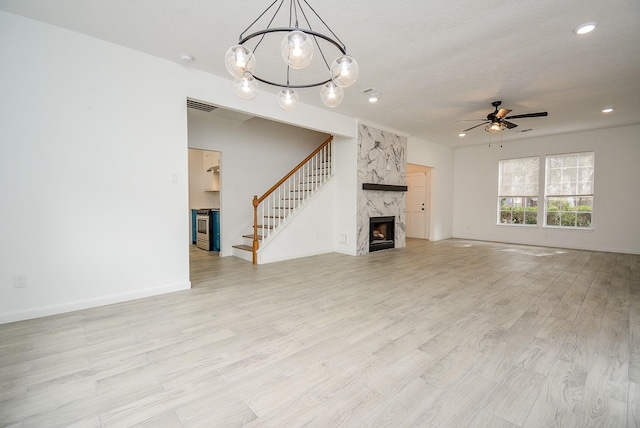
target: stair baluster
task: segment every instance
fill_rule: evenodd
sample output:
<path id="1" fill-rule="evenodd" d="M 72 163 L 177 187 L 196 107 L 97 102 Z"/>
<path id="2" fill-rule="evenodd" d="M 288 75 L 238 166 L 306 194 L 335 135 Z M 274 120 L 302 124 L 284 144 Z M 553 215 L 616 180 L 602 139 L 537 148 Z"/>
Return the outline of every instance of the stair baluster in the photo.
<path id="1" fill-rule="evenodd" d="M 295 212 L 316 191 L 327 181 L 332 173 L 332 167 L 331 144 L 333 137 L 331 136 L 311 154 L 260 197 L 254 196 L 252 203 L 254 209 L 253 222 L 252 260 L 253 264 L 257 264 L 257 253 L 261 240 L 264 244 L 276 231 L 286 223 L 287 218 Z M 262 219 L 262 224 L 258 223 L 258 218 Z"/>

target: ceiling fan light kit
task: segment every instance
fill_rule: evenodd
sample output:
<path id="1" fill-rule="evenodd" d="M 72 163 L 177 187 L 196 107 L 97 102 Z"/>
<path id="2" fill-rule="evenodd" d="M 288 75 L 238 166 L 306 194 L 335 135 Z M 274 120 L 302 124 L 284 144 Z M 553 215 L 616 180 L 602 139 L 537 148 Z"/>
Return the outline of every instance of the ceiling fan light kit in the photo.
<path id="1" fill-rule="evenodd" d="M 258 94 L 258 82 L 282 88 L 277 98 L 279 106 L 286 111 L 294 110 L 300 100 L 296 89 L 320 87 L 320 98 L 327 107 L 337 107 L 344 98 L 344 88 L 354 85 L 359 73 L 358 63 L 354 58 L 347 54 L 346 47 L 306 0 L 275 0 L 240 34 L 238 44 L 229 48 L 225 55 L 225 64 L 228 72 L 235 78 L 234 91 L 242 99 L 251 100 Z M 256 74 L 256 51 L 265 38 L 283 32 L 285 35 L 280 44 L 280 55 L 286 67 L 286 77 L 280 81 L 269 80 Z M 326 79 L 310 78 L 302 83 L 292 83 L 292 70 L 303 70 L 312 64 L 314 57 L 321 57 L 318 61 L 326 67 Z M 256 30 L 257 22 L 272 9 L 276 9 L 265 28 Z M 283 27 L 272 26 L 281 11 L 288 14 L 288 26 Z M 337 51 L 337 56 L 330 65 L 321 45 Z M 312 29 L 310 18 L 317 21 L 318 26 L 324 27 L 325 34 Z M 251 41 L 256 43 L 252 50 L 244 45 Z"/>
<path id="2" fill-rule="evenodd" d="M 506 129 L 506 125 L 502 123 L 498 122 L 493 122 L 490 124 L 486 125 L 485 130 L 490 133 L 494 134 L 499 133 Z"/>
<path id="3" fill-rule="evenodd" d="M 471 119 L 474 120 L 480 120 L 484 122 L 464 130 L 458 136 L 480 126 L 485 125 L 485 131 L 494 134 L 500 133 L 505 130 L 512 129 L 518 126 L 518 125 L 509 121 L 509 120 L 535 117 L 546 117 L 549 112 L 541 112 L 507 116 L 512 110 L 510 109 L 497 109 L 503 103 L 500 101 L 493 101 L 492 106 L 496 109 L 484 119 Z"/>

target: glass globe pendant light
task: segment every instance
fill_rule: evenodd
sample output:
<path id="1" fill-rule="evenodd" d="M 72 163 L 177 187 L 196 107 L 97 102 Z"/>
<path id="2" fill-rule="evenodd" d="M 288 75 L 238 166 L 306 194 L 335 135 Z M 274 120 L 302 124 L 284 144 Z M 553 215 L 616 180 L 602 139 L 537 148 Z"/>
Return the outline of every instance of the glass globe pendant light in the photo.
<path id="1" fill-rule="evenodd" d="M 332 108 L 338 106 L 342 101 L 344 97 L 344 91 L 342 87 L 334 82 L 335 81 L 330 81 L 323 85 L 320 91 L 321 98 L 324 104 L 328 107 Z"/>
<path id="2" fill-rule="evenodd" d="M 331 67 L 331 75 L 336 83 L 343 87 L 349 87 L 356 81 L 359 73 L 359 68 L 355 59 L 348 55 L 343 55 L 335 59 Z"/>
<path id="3" fill-rule="evenodd" d="M 242 77 L 237 77 L 234 81 L 234 91 L 239 98 L 246 100 L 251 100 L 255 98 L 258 92 L 258 83 L 256 79 L 249 72 L 245 72 Z"/>
<path id="4" fill-rule="evenodd" d="M 254 73 L 256 65 L 256 60 L 253 52 L 241 45 L 235 45 L 228 49 L 225 55 L 225 65 L 227 70 L 233 77 L 240 78 L 246 73 L 244 72 Z"/>
<path id="5" fill-rule="evenodd" d="M 295 109 L 299 101 L 298 90 L 320 86 L 320 96 L 325 106 L 336 107 L 341 103 L 344 97 L 344 88 L 353 85 L 358 76 L 358 65 L 354 58 L 348 55 L 346 46 L 306 0 L 275 0 L 239 35 L 237 44 L 228 49 L 225 56 L 225 67 L 234 78 L 234 91 L 242 99 L 254 99 L 258 91 L 258 82 L 281 88 L 276 100 L 282 109 L 288 111 Z M 278 78 L 281 69 L 274 64 L 262 71 L 256 71 L 256 56 L 260 56 L 264 50 L 271 50 L 266 56 L 270 63 L 273 59 L 277 64 L 277 44 L 280 40 L 280 54 L 286 65 L 286 79 Z M 331 63 L 325 49 L 337 50 L 338 59 Z M 274 34 L 284 38 L 271 39 Z M 328 72 L 328 76 L 322 73 L 323 69 Z"/>
<path id="6" fill-rule="evenodd" d="M 298 93 L 294 90 L 287 88 L 280 91 L 277 97 L 278 104 L 282 110 L 286 111 L 290 111 L 295 109 L 299 102 L 299 97 Z"/>
<path id="7" fill-rule="evenodd" d="M 312 39 L 302 31 L 296 30 L 288 33 L 281 42 L 281 54 L 283 59 L 291 68 L 300 69 L 307 67 L 311 62 L 313 58 L 314 46 Z"/>

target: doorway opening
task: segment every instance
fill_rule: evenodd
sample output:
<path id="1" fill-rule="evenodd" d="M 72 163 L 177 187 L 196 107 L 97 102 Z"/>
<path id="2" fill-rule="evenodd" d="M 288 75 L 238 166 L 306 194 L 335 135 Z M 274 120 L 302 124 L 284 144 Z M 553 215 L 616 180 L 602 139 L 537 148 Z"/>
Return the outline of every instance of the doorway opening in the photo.
<path id="1" fill-rule="evenodd" d="M 189 237 L 190 249 L 189 253 L 190 261 L 190 267 L 195 263 L 200 263 L 205 259 L 218 258 L 220 251 L 220 196 L 221 152 L 188 148 L 189 203 L 189 214 L 190 230 Z M 198 269 L 190 269 L 190 280 L 193 282 Z"/>

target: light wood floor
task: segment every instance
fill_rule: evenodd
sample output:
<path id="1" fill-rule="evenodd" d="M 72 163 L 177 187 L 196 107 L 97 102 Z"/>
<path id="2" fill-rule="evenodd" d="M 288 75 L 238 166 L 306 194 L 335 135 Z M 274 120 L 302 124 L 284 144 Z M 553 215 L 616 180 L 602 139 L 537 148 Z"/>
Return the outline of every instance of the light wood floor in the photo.
<path id="1" fill-rule="evenodd" d="M 88 310 L 0 326 L 0 426 L 41 427 L 110 427 L 114 426 L 205 427 L 468 427 L 634 427 L 640 424 L 640 256 L 454 240 L 432 242 L 409 239 L 407 248 L 381 251 L 360 257 L 330 254 L 255 267 L 246 261 L 193 249 L 191 290 Z"/>

